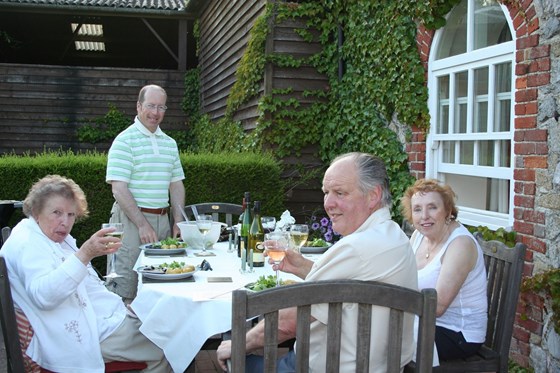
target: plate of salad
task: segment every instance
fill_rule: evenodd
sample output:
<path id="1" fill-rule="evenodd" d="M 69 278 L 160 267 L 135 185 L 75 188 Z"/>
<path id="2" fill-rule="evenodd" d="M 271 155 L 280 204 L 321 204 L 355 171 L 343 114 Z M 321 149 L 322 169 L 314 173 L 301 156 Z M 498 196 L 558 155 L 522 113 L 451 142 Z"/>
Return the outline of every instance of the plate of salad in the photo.
<path id="1" fill-rule="evenodd" d="M 267 276 L 261 275 L 257 280 L 246 285 L 245 286 L 246 289 L 256 292 L 276 287 L 276 277 L 273 275 L 269 275 Z M 280 285 L 287 285 L 296 283 L 296 281 L 287 279 L 288 280 L 284 280 L 280 279 Z"/>
<path id="2" fill-rule="evenodd" d="M 305 246 L 301 246 L 301 253 L 306 254 L 321 254 L 328 250 L 332 245 L 332 243 L 330 243 L 322 239 L 318 238 L 316 239 L 311 240 L 313 241 L 307 241 Z"/>
<path id="3" fill-rule="evenodd" d="M 158 242 L 149 244 L 141 245 L 140 249 L 145 251 L 145 255 L 171 255 L 184 254 L 185 252 L 186 244 L 181 240 L 177 238 L 172 238 L 170 237 Z"/>

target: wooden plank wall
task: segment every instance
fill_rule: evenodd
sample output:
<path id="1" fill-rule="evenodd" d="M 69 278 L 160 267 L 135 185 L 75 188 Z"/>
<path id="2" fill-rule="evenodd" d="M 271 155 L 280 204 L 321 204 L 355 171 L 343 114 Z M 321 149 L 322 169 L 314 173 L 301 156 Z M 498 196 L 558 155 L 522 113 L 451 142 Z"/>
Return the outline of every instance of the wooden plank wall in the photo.
<path id="1" fill-rule="evenodd" d="M 45 149 L 71 149 L 75 151 L 95 149 L 102 151 L 108 150 L 109 143 L 96 145 L 79 143 L 76 134 L 77 129 L 84 120 L 102 117 L 108 112 L 109 104 L 113 104 L 133 120 L 136 113 L 136 103 L 140 88 L 147 84 L 159 84 L 168 92 L 168 108 L 162 129 L 186 129 L 186 117 L 181 108 L 184 90 L 184 73 L 173 70 L 164 70 L 109 68 L 17 64 L 0 64 L 0 154 L 13 152 L 17 154 L 41 152 Z"/>
<path id="2" fill-rule="evenodd" d="M 213 119 L 220 119 L 225 113 L 227 97 L 231 88 L 235 82 L 235 74 L 237 65 L 243 54 L 247 44 L 250 31 L 257 17 L 263 12 L 267 0 L 235 1 L 219 1 L 213 0 L 204 10 L 200 18 L 200 43 L 199 56 L 202 111 L 207 114 Z M 236 115 L 235 120 L 241 120 L 246 126 L 250 126 L 257 116 L 256 105 L 256 100 L 254 100 L 243 109 L 244 113 Z"/>
<path id="3" fill-rule="evenodd" d="M 214 121 L 220 119 L 225 113 L 227 97 L 231 88 L 235 82 L 235 73 L 248 41 L 250 31 L 257 17 L 263 13 L 267 1 L 224 1 L 212 0 L 204 10 L 200 19 L 200 45 L 199 58 L 201 73 L 201 101 L 202 111 L 208 114 Z M 267 66 L 260 94 L 264 94 L 265 86 L 274 89 L 293 88 L 293 92 L 288 96 L 297 98 L 303 106 L 309 104 L 313 98 L 304 97 L 303 92 L 307 90 L 318 90 L 327 89 L 328 83 L 327 78 L 308 65 L 297 68 L 283 68 Z M 275 26 L 270 38 L 268 51 L 274 53 L 286 53 L 298 58 L 304 58 L 319 51 L 321 47 L 317 41 L 310 43 L 303 40 L 293 29 L 305 27 L 303 23 L 287 21 Z M 314 209 L 322 206 L 323 197 L 320 188 L 320 178 L 307 185 L 298 185 L 287 192 L 286 206 L 300 222 Z M 322 163 L 316 156 L 318 146 L 314 144 L 303 149 L 301 156 L 286 157 L 283 161 L 286 166 L 285 178 L 294 177 L 298 181 L 298 175 L 294 165 L 302 165 L 306 168 L 322 167 Z M 245 129 L 249 131 L 255 128 L 259 113 L 257 109 L 257 97 L 239 109 L 232 119 L 241 121 Z"/>

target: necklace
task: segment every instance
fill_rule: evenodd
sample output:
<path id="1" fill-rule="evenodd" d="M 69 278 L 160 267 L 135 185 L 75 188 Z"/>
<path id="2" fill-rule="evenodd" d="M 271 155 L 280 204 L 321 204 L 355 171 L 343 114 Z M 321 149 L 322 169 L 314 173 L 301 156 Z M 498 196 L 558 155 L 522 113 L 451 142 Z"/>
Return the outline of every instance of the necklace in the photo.
<path id="1" fill-rule="evenodd" d="M 431 249 L 427 247 L 427 251 L 425 255 L 425 259 L 429 259 L 432 250 L 434 250 L 445 241 L 443 240 L 446 239 L 448 235 L 449 229 L 449 227 L 448 226 L 442 237 Z"/>

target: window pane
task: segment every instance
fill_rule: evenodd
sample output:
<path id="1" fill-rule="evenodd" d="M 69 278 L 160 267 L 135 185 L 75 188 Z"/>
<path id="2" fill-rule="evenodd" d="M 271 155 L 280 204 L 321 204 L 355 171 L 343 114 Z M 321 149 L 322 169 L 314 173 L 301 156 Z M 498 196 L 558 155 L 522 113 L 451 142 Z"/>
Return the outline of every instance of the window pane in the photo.
<path id="1" fill-rule="evenodd" d="M 455 98 L 455 110 L 454 133 L 466 133 L 467 123 L 467 105 L 468 83 L 468 72 L 460 72 L 455 75 Z"/>
<path id="2" fill-rule="evenodd" d="M 445 174 L 445 184 L 449 184 L 458 197 L 458 204 L 461 206 L 501 213 L 508 213 L 509 209 L 509 180 L 459 175 L 453 174 Z"/>
<path id="3" fill-rule="evenodd" d="M 473 132 L 487 132 L 488 126 L 487 120 L 488 116 L 488 75 L 489 69 L 486 67 L 474 70 L 475 100 L 475 114 L 473 117 L 475 121 L 473 124 Z"/>
<path id="4" fill-rule="evenodd" d="M 511 165 L 511 141 L 507 140 L 500 140 L 499 143 L 500 160 L 499 165 L 501 167 L 510 167 Z"/>
<path id="5" fill-rule="evenodd" d="M 451 141 L 443 141 L 441 142 L 442 150 L 442 162 L 445 163 L 451 163 L 451 164 L 455 163 L 455 153 L 454 149 L 455 143 Z"/>
<path id="6" fill-rule="evenodd" d="M 460 159 L 459 163 L 462 164 L 473 165 L 474 163 L 474 141 L 462 141 L 460 144 Z"/>
<path id="7" fill-rule="evenodd" d="M 436 54 L 436 59 L 440 59 L 464 53 L 466 52 L 467 20 L 467 8 L 468 0 L 462 0 L 451 12 L 447 20 L 444 33 L 438 47 Z"/>
<path id="8" fill-rule="evenodd" d="M 497 0 L 475 0 L 474 21 L 474 49 L 478 49 L 498 44 L 512 40 L 512 36 L 508 25 L 502 10 Z"/>
<path id="9" fill-rule="evenodd" d="M 482 166 L 494 166 L 494 141 L 479 141 L 478 146 L 478 164 Z"/>
<path id="10" fill-rule="evenodd" d="M 437 133 L 444 134 L 448 134 L 449 112 L 449 75 L 438 77 L 438 114 Z"/>
<path id="11" fill-rule="evenodd" d="M 495 101 L 495 131 L 499 132 L 510 131 L 511 125 L 511 91 L 512 87 L 511 70 L 511 63 L 504 63 L 502 64 L 496 65 L 495 72 L 496 72 L 495 77 L 496 95 Z"/>

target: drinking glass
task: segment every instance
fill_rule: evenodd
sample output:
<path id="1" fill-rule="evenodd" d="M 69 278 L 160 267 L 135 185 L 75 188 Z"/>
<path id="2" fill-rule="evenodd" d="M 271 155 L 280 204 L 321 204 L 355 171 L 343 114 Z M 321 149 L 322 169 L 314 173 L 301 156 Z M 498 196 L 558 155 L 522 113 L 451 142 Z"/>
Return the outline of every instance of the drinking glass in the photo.
<path id="1" fill-rule="evenodd" d="M 212 229 L 213 220 L 212 215 L 206 214 L 199 214 L 196 223 L 198 228 L 202 235 L 202 245 L 203 251 L 197 254 L 200 256 L 208 256 L 213 255 L 206 251 L 206 239 L 208 232 Z"/>
<path id="2" fill-rule="evenodd" d="M 102 229 L 114 227 L 115 229 L 114 231 L 106 234 L 105 236 L 110 236 L 119 238 L 122 241 L 124 229 L 124 225 L 121 223 L 102 223 Z M 113 278 L 124 277 L 116 272 L 115 263 L 117 254 L 115 252 L 109 255 L 109 273 L 104 277 L 108 280 L 115 279 Z"/>
<path id="3" fill-rule="evenodd" d="M 272 216 L 263 216 L 262 218 L 261 216 L 261 221 L 263 228 L 265 231 L 266 232 L 272 232 L 275 230 L 276 222 L 276 218 Z"/>
<path id="4" fill-rule="evenodd" d="M 289 230 L 290 236 L 295 246 L 295 251 L 300 252 L 302 247 L 306 242 L 308 237 L 309 231 L 309 227 L 305 224 L 292 224 Z"/>
<path id="5" fill-rule="evenodd" d="M 272 232 L 274 233 L 265 234 L 264 246 L 266 250 L 268 256 L 273 260 L 274 264 L 278 266 L 285 256 L 286 251 L 289 247 L 289 237 L 285 234 L 277 232 Z M 277 267 L 276 272 L 276 286 L 280 286 L 279 275 L 279 271 Z"/>

